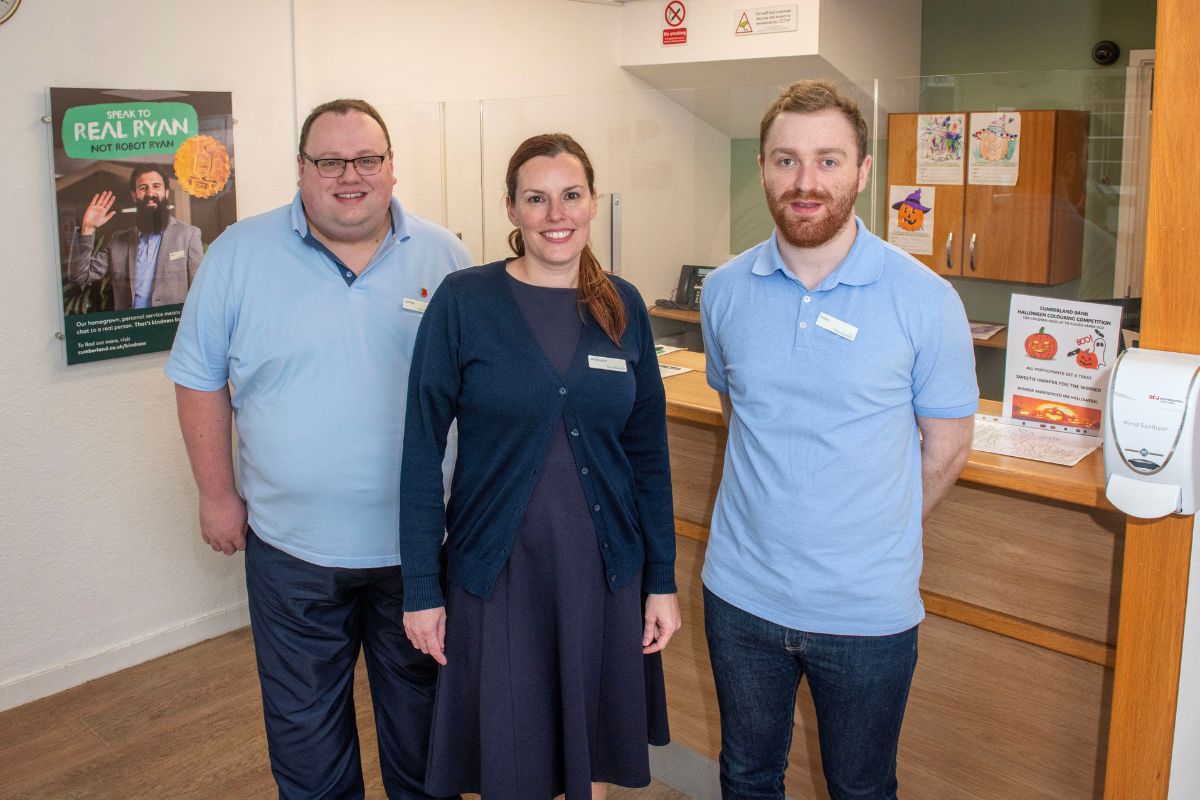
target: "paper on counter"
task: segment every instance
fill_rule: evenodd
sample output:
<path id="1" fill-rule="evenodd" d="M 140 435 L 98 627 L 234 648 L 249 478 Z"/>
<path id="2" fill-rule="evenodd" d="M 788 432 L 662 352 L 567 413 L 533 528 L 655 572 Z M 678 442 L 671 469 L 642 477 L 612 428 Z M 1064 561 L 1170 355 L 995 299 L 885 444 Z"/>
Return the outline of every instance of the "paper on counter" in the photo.
<path id="1" fill-rule="evenodd" d="M 980 340 L 987 340 L 1006 327 L 1004 324 L 999 324 L 976 322 L 970 322 L 970 328 L 973 339 Z"/>
<path id="2" fill-rule="evenodd" d="M 661 378 L 665 378 L 693 371 L 693 368 L 664 364 L 660 363 L 659 366 Z"/>
<path id="3" fill-rule="evenodd" d="M 1073 466 L 1101 445 L 1099 437 L 1027 427 L 1006 422 L 995 416 L 977 414 L 976 417 L 972 449 L 1003 455 L 1069 466 Z"/>
<path id="4" fill-rule="evenodd" d="M 684 350 L 685 348 L 676 346 L 660 345 L 655 346 L 657 356 L 662 356 L 671 353 Z"/>

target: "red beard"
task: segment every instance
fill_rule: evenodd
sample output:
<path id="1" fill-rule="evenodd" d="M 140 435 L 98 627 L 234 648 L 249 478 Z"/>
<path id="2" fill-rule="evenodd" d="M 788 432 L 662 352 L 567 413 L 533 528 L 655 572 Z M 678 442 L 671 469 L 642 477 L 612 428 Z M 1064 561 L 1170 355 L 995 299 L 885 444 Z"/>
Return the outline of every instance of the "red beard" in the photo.
<path id="1" fill-rule="evenodd" d="M 835 195 L 827 192 L 791 190 L 775 198 L 767 195 L 768 206 L 781 236 L 790 244 L 799 248 L 814 248 L 826 244 L 844 227 L 852 215 L 857 193 L 852 186 L 849 191 Z M 811 201 L 823 203 L 822 214 L 813 219 L 798 218 L 789 210 L 789 203 L 798 201 Z"/>

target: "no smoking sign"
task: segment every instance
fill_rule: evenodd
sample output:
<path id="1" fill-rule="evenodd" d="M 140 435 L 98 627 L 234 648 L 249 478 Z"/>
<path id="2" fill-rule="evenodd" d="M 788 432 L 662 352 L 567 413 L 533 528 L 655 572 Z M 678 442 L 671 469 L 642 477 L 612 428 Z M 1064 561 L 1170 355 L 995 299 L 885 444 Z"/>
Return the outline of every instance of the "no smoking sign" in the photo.
<path id="1" fill-rule="evenodd" d="M 681 26 L 686 16 L 686 9 L 684 3 L 679 0 L 671 0 L 666 5 L 664 9 L 664 18 L 667 25 L 673 28 Z"/>
<path id="2" fill-rule="evenodd" d="M 664 7 L 664 21 L 668 27 L 663 29 L 662 42 L 663 46 L 687 44 L 687 27 L 682 27 L 686 16 L 686 8 L 682 0 L 669 0 Z"/>

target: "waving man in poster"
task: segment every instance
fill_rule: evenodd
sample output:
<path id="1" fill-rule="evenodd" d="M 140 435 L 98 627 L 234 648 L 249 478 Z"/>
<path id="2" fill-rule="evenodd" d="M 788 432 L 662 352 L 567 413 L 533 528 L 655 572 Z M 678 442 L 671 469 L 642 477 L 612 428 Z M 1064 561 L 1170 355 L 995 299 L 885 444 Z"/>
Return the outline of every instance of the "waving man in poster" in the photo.
<path id="1" fill-rule="evenodd" d="M 113 208 L 117 196 L 106 190 L 94 196 L 83 214 L 78 234 L 73 240 L 69 258 L 68 277 L 72 283 L 85 285 L 109 275 L 113 286 L 115 310 L 122 310 L 183 303 L 203 256 L 200 228 L 179 221 L 171 212 L 167 169 L 153 164 L 136 166 L 130 176 L 130 194 L 136 208 L 135 226 L 117 231 L 103 247 L 95 249 L 95 231 L 109 222 L 117 212 Z"/>

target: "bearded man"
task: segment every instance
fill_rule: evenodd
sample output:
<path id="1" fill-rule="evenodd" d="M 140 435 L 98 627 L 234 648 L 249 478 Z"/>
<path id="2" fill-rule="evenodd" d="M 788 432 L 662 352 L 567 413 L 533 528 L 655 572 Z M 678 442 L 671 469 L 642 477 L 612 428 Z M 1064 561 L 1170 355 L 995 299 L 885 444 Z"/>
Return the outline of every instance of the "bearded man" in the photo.
<path id="1" fill-rule="evenodd" d="M 899 734 L 917 656 L 917 633 L 924 611 L 918 589 L 922 560 L 922 523 L 956 479 L 967 460 L 978 397 L 971 336 L 961 301 L 948 282 L 870 232 L 853 214 L 854 200 L 868 182 L 867 126 L 856 105 L 829 83 L 804 80 L 787 88 L 761 121 L 759 167 L 776 228 L 771 237 L 708 275 L 701 300 L 708 383 L 719 393 L 728 433 L 722 481 L 715 504 L 703 573 L 706 631 L 721 715 L 720 775 L 723 799 L 783 798 L 797 687 L 807 675 L 816 711 L 823 771 L 832 800 L 894 800 L 897 795 L 896 764 Z"/>
<path id="2" fill-rule="evenodd" d="M 73 240 L 68 261 L 68 281 L 85 286 L 110 274 L 114 295 L 114 309 L 121 310 L 183 303 L 203 256 L 200 230 L 175 218 L 170 210 L 170 194 L 165 169 L 155 165 L 139 165 L 130 176 L 130 194 L 136 209 L 135 227 L 120 230 L 113 234 L 106 245 L 98 249 L 94 247 L 95 231 L 115 217 L 115 195 L 108 190 L 94 195 L 83 215 L 78 234 Z"/>

